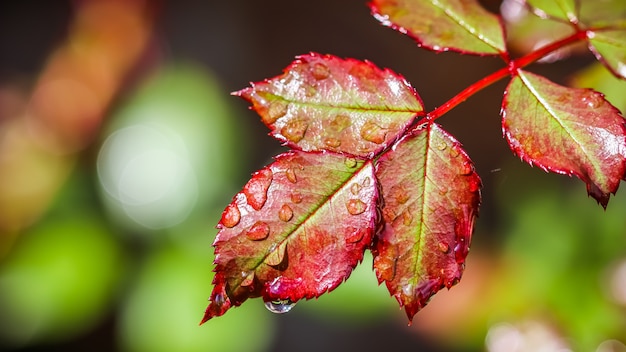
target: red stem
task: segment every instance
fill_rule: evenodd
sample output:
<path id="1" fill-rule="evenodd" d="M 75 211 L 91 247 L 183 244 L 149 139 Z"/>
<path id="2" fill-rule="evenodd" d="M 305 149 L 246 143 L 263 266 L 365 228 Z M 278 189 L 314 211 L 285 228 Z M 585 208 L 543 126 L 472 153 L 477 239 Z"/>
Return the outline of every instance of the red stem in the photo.
<path id="1" fill-rule="evenodd" d="M 505 77 L 509 75 L 514 75 L 519 69 L 529 65 L 551 53 L 577 41 L 585 39 L 587 35 L 586 31 L 581 30 L 570 36 L 542 47 L 518 59 L 510 61 L 507 66 L 483 78 L 471 85 L 449 100 L 426 115 L 426 118 L 432 121 L 440 117 L 479 91 Z"/>

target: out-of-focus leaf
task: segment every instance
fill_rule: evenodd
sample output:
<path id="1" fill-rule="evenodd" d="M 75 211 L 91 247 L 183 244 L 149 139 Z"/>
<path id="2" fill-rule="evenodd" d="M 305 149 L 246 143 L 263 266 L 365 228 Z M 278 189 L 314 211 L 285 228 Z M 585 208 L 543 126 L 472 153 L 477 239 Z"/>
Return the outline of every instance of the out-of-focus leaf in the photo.
<path id="1" fill-rule="evenodd" d="M 501 12 L 506 25 L 506 38 L 510 48 L 522 54 L 526 54 L 542 47 L 548 44 L 565 38 L 575 33 L 575 28 L 568 23 L 563 21 L 555 21 L 545 20 L 532 13 L 524 3 L 518 0 L 504 0 L 501 6 Z M 588 49 L 583 45 L 577 46 L 568 46 L 560 49 L 541 59 L 540 62 L 552 62 L 563 58 L 569 55 L 573 49 L 582 49 L 585 53 Z"/>
<path id="2" fill-rule="evenodd" d="M 468 54 L 489 55 L 498 55 L 506 52 L 503 27 L 499 17 L 483 9 L 477 0 L 373 0 L 369 5 L 374 15 L 382 24 L 390 27 L 415 39 L 420 45 L 435 51 L 443 51 L 452 50 Z"/>
<path id="3" fill-rule="evenodd" d="M 330 153 L 309 153 L 295 151 L 278 156 L 274 163 L 257 172 L 226 208 L 218 225 L 219 231 L 214 243 L 216 249 L 214 289 L 203 322 L 213 317 L 223 315 L 231 306 L 237 306 L 249 298 L 262 296 L 265 302 L 281 300 L 293 303 L 303 298 L 313 298 L 333 289 L 348 277 L 352 270 L 363 257 L 364 250 L 371 242 L 374 231 L 376 216 L 377 188 L 371 163 Z"/>
<path id="4" fill-rule="evenodd" d="M 578 23 L 578 9 L 575 0 L 526 0 L 527 2 L 535 11 L 537 13 L 543 17 L 550 17 L 567 21 L 574 23 Z"/>
<path id="5" fill-rule="evenodd" d="M 587 192 L 606 208 L 611 193 L 615 193 L 626 170 L 626 128 L 624 119 L 612 105 L 604 99 L 603 95 L 590 89 L 579 89 L 560 86 L 543 77 L 519 70 L 508 86 L 504 98 L 502 112 L 503 116 L 502 123 L 503 132 L 513 152 L 532 165 L 536 165 L 547 171 L 577 176 L 587 184 Z"/>
<path id="6" fill-rule="evenodd" d="M 579 17 L 582 23 L 587 27 L 620 26 L 623 28 L 626 24 L 626 2 L 622 0 L 582 0 L 580 3 L 580 13 Z"/>
<path id="7" fill-rule="evenodd" d="M 404 78 L 387 69 L 381 70 L 371 63 L 349 59 L 344 60 L 330 55 L 312 54 L 299 56 L 281 75 L 262 82 L 255 83 L 250 87 L 234 93 L 250 101 L 255 109 L 261 116 L 263 121 L 271 130 L 271 135 L 292 147 L 306 151 L 327 150 L 347 153 L 360 156 L 372 156 L 396 140 L 412 121 L 416 115 L 422 113 L 423 108 L 420 98 Z"/>
<path id="8" fill-rule="evenodd" d="M 98 219 L 87 212 L 74 210 L 72 217 L 58 215 L 53 219 L 43 221 L 28 233 L 24 234 L 0 268 L 0 340 L 14 344 L 60 341 L 74 337 L 86 332 L 101 320 L 114 298 L 122 267 L 122 255 L 112 236 Z"/>
<path id="9" fill-rule="evenodd" d="M 618 77 L 626 80 L 626 24 L 623 28 L 605 31 L 587 31 L 587 36 L 590 50 L 593 52 L 597 59 L 604 63 L 611 72 Z"/>
<path id="10" fill-rule="evenodd" d="M 620 79 L 611 74 L 604 66 L 599 63 L 595 62 L 585 69 L 576 73 L 571 82 L 573 86 L 580 88 L 590 88 L 603 93 L 608 101 L 622 112 L 626 112 L 626 89 L 626 81 Z"/>
<path id="11" fill-rule="evenodd" d="M 470 243 L 473 226 L 480 200 L 480 180 L 470 159 L 455 139 L 436 124 L 432 123 L 420 127 L 398 142 L 393 149 L 384 154 L 377 165 L 376 174 L 382 189 L 384 228 L 376 239 L 374 264 L 379 282 L 385 282 L 390 292 L 405 309 L 409 320 L 427 303 L 430 297 L 443 287 L 452 287 L 461 277 Z"/>

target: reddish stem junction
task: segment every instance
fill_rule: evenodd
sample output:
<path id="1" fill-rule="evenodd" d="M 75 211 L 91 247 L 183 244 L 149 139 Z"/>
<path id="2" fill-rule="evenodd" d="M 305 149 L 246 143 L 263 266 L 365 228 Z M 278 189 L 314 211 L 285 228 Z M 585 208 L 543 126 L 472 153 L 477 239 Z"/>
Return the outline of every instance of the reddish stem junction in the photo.
<path id="1" fill-rule="evenodd" d="M 587 30 L 578 30 L 574 34 L 565 38 L 549 44 L 518 59 L 507 61 L 507 66 L 485 77 L 474 83 L 449 100 L 426 115 L 427 120 L 433 121 L 446 113 L 476 93 L 490 85 L 508 76 L 515 76 L 518 70 L 531 64 L 553 52 L 576 42 L 587 38 Z"/>

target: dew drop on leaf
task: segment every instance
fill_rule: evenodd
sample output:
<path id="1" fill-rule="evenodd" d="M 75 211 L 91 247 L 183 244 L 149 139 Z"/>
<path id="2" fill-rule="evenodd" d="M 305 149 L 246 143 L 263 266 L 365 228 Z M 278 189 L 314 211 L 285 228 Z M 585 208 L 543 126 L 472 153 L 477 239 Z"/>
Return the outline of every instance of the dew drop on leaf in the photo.
<path id="1" fill-rule="evenodd" d="M 305 134 L 308 127 L 308 122 L 303 119 L 295 119 L 286 124 L 281 130 L 281 133 L 284 137 L 293 142 L 296 143 L 303 139 Z"/>
<path id="2" fill-rule="evenodd" d="M 350 117 L 346 115 L 340 114 L 339 113 L 330 123 L 330 128 L 331 130 L 336 132 L 340 132 L 347 128 L 351 124 Z"/>
<path id="3" fill-rule="evenodd" d="M 601 106 L 604 100 L 597 95 L 592 92 L 590 92 L 590 94 L 584 97 L 583 98 L 583 102 L 590 108 L 597 108 Z"/>
<path id="4" fill-rule="evenodd" d="M 356 196 L 360 191 L 362 188 L 362 186 L 361 185 L 357 183 L 353 183 L 351 187 L 350 188 L 352 194 Z"/>
<path id="5" fill-rule="evenodd" d="M 458 157 L 460 153 L 458 149 L 453 147 L 449 149 L 449 153 L 450 157 L 454 158 Z"/>
<path id="6" fill-rule="evenodd" d="M 269 234 L 270 230 L 269 226 L 266 222 L 260 221 L 255 222 L 246 233 L 246 235 L 249 239 L 254 240 L 263 240 L 267 238 Z"/>
<path id="7" fill-rule="evenodd" d="M 390 199 L 394 199 L 398 204 L 403 204 L 407 202 L 409 198 L 409 197 L 408 193 L 404 190 L 402 186 L 394 185 L 389 189 L 389 193 Z"/>
<path id="8" fill-rule="evenodd" d="M 443 253 L 447 253 L 449 250 L 449 245 L 447 243 L 443 242 L 439 242 L 438 245 L 439 250 Z"/>
<path id="9" fill-rule="evenodd" d="M 370 177 L 365 177 L 362 182 L 362 186 L 365 187 L 369 187 L 371 183 L 371 181 Z"/>
<path id="10" fill-rule="evenodd" d="M 251 272 L 246 272 L 244 271 L 241 273 L 243 280 L 240 284 L 240 286 L 250 286 L 253 284 L 255 275 L 253 271 Z"/>
<path id="11" fill-rule="evenodd" d="M 469 162 L 465 161 L 462 166 L 461 175 L 468 175 L 472 174 L 474 169 L 473 165 Z"/>
<path id="12" fill-rule="evenodd" d="M 241 214 L 237 205 L 235 204 L 231 204 L 227 206 L 222 215 L 221 223 L 225 226 L 229 228 L 231 228 L 235 226 L 239 223 L 241 216 Z"/>
<path id="13" fill-rule="evenodd" d="M 283 314 L 288 312 L 297 304 L 288 299 L 283 299 L 285 300 L 277 300 L 265 302 L 265 306 L 270 312 L 278 314 Z"/>
<path id="14" fill-rule="evenodd" d="M 367 120 L 361 129 L 360 133 L 361 137 L 367 141 L 378 144 L 382 144 L 385 140 L 386 134 L 386 130 L 379 126 L 375 123 Z"/>
<path id="15" fill-rule="evenodd" d="M 244 187 L 243 192 L 246 197 L 248 204 L 257 211 L 261 209 L 267 200 L 267 192 L 271 184 L 273 177 L 273 172 L 269 169 L 262 169 L 254 174 L 254 175 L 250 180 Z"/>
<path id="16" fill-rule="evenodd" d="M 413 220 L 413 215 L 407 210 L 401 214 L 403 223 L 406 226 L 412 225 L 411 224 Z"/>
<path id="17" fill-rule="evenodd" d="M 359 199 L 351 199 L 347 202 L 346 206 L 349 213 L 353 215 L 358 215 L 362 213 L 366 210 L 367 206 L 364 202 Z"/>
<path id="18" fill-rule="evenodd" d="M 285 115 L 288 111 L 288 105 L 285 101 L 281 100 L 273 100 L 270 104 L 267 115 L 263 115 L 263 121 L 267 124 L 273 124 L 276 120 Z"/>
<path id="19" fill-rule="evenodd" d="M 290 198 L 292 202 L 297 204 L 301 202 L 302 202 L 303 198 L 302 194 L 297 191 L 295 191 L 291 194 Z"/>
<path id="20" fill-rule="evenodd" d="M 351 168 L 353 168 L 357 166 L 357 160 L 354 158 L 347 158 L 345 161 L 345 163 L 346 167 Z"/>
<path id="21" fill-rule="evenodd" d="M 297 177 L 295 172 L 293 168 L 288 168 L 287 170 L 286 168 L 285 174 L 286 178 L 292 183 L 296 183 L 297 181 Z"/>
<path id="22" fill-rule="evenodd" d="M 276 267 L 282 264 L 285 258 L 286 250 L 287 246 L 285 241 L 276 247 L 276 244 L 272 245 L 269 250 L 268 256 L 265 258 L 264 263 L 270 266 Z"/>
<path id="23" fill-rule="evenodd" d="M 285 222 L 287 222 L 291 220 L 293 216 L 293 211 L 291 207 L 287 204 L 283 204 L 278 213 L 278 215 L 279 219 Z"/>
<path id="24" fill-rule="evenodd" d="M 341 145 L 341 141 L 339 139 L 335 138 L 326 138 L 324 141 L 325 145 L 329 146 L 327 147 L 335 148 L 339 147 Z"/>
<path id="25" fill-rule="evenodd" d="M 346 244 L 347 243 L 355 243 L 360 241 L 365 236 L 366 230 L 362 228 L 349 227 L 347 230 L 348 230 L 348 234 L 345 239 Z"/>
<path id="26" fill-rule="evenodd" d="M 437 146 L 437 148 L 441 151 L 445 150 L 447 146 L 447 145 L 444 141 L 440 142 Z"/>
<path id="27" fill-rule="evenodd" d="M 330 74 L 330 69 L 325 65 L 321 63 L 315 63 L 310 71 L 315 79 L 320 80 L 328 78 Z"/>

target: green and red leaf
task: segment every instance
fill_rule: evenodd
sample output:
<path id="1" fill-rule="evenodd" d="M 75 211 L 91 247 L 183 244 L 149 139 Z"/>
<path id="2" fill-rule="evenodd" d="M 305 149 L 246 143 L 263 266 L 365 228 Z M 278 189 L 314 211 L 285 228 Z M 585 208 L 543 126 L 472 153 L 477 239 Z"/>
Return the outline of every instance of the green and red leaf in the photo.
<path id="1" fill-rule="evenodd" d="M 578 16 L 579 12 L 578 3 L 574 0 L 526 0 L 536 14 L 543 18 L 548 18 L 548 17 L 562 20 L 574 23 L 578 23 Z"/>
<path id="2" fill-rule="evenodd" d="M 261 297 L 267 302 L 278 300 L 294 302 L 304 298 L 313 298 L 333 289 L 347 278 L 355 266 L 362 260 L 364 251 L 371 243 L 375 229 L 378 194 L 372 163 L 331 153 L 311 153 L 293 151 L 278 156 L 272 164 L 255 173 L 243 189 L 226 208 L 218 225 L 219 231 L 214 242 L 216 258 L 214 285 L 209 304 L 202 322 L 223 314 L 231 307 L 238 306 L 248 298 Z"/>
<path id="3" fill-rule="evenodd" d="M 536 165 L 547 171 L 577 176 L 587 184 L 587 192 L 606 208 L 611 193 L 615 193 L 626 172 L 626 128 L 625 121 L 618 110 L 605 100 L 602 94 L 590 89 L 569 88 L 556 84 L 541 76 L 518 70 L 508 86 L 504 98 L 502 112 L 502 124 L 503 132 L 513 152 L 532 165 Z"/>
<path id="4" fill-rule="evenodd" d="M 379 282 L 385 282 L 390 292 L 405 309 L 409 321 L 427 303 L 431 296 L 444 287 L 450 288 L 461 278 L 471 239 L 472 231 L 480 200 L 480 180 L 471 161 L 458 142 L 438 125 L 433 123 L 420 126 L 398 142 L 392 149 L 381 156 L 376 168 L 376 175 L 381 185 L 384 227 L 376 238 L 374 252 L 374 265 Z"/>
<path id="5" fill-rule="evenodd" d="M 325 150 L 365 157 L 371 157 L 399 138 L 416 116 L 423 113 L 423 108 L 420 98 L 404 78 L 389 70 L 379 68 L 369 62 L 312 53 L 298 57 L 281 75 L 265 81 L 254 84 L 250 87 L 234 93 L 248 100 L 271 131 L 271 135 L 294 148 L 306 151 L 316 151 Z"/>
<path id="6" fill-rule="evenodd" d="M 597 31 L 591 30 L 587 31 L 587 39 L 590 49 L 594 54 L 598 60 L 602 62 L 614 75 L 622 79 L 626 79 L 626 21 L 625 23 L 625 27 L 613 30 Z"/>
<path id="7" fill-rule="evenodd" d="M 500 55 L 506 52 L 503 26 L 499 17 L 482 8 L 477 0 L 373 0 L 369 5 L 373 14 L 383 25 L 388 26 L 415 39 L 420 45 L 435 51 L 444 51 L 451 50 L 468 54 L 489 55 Z"/>

